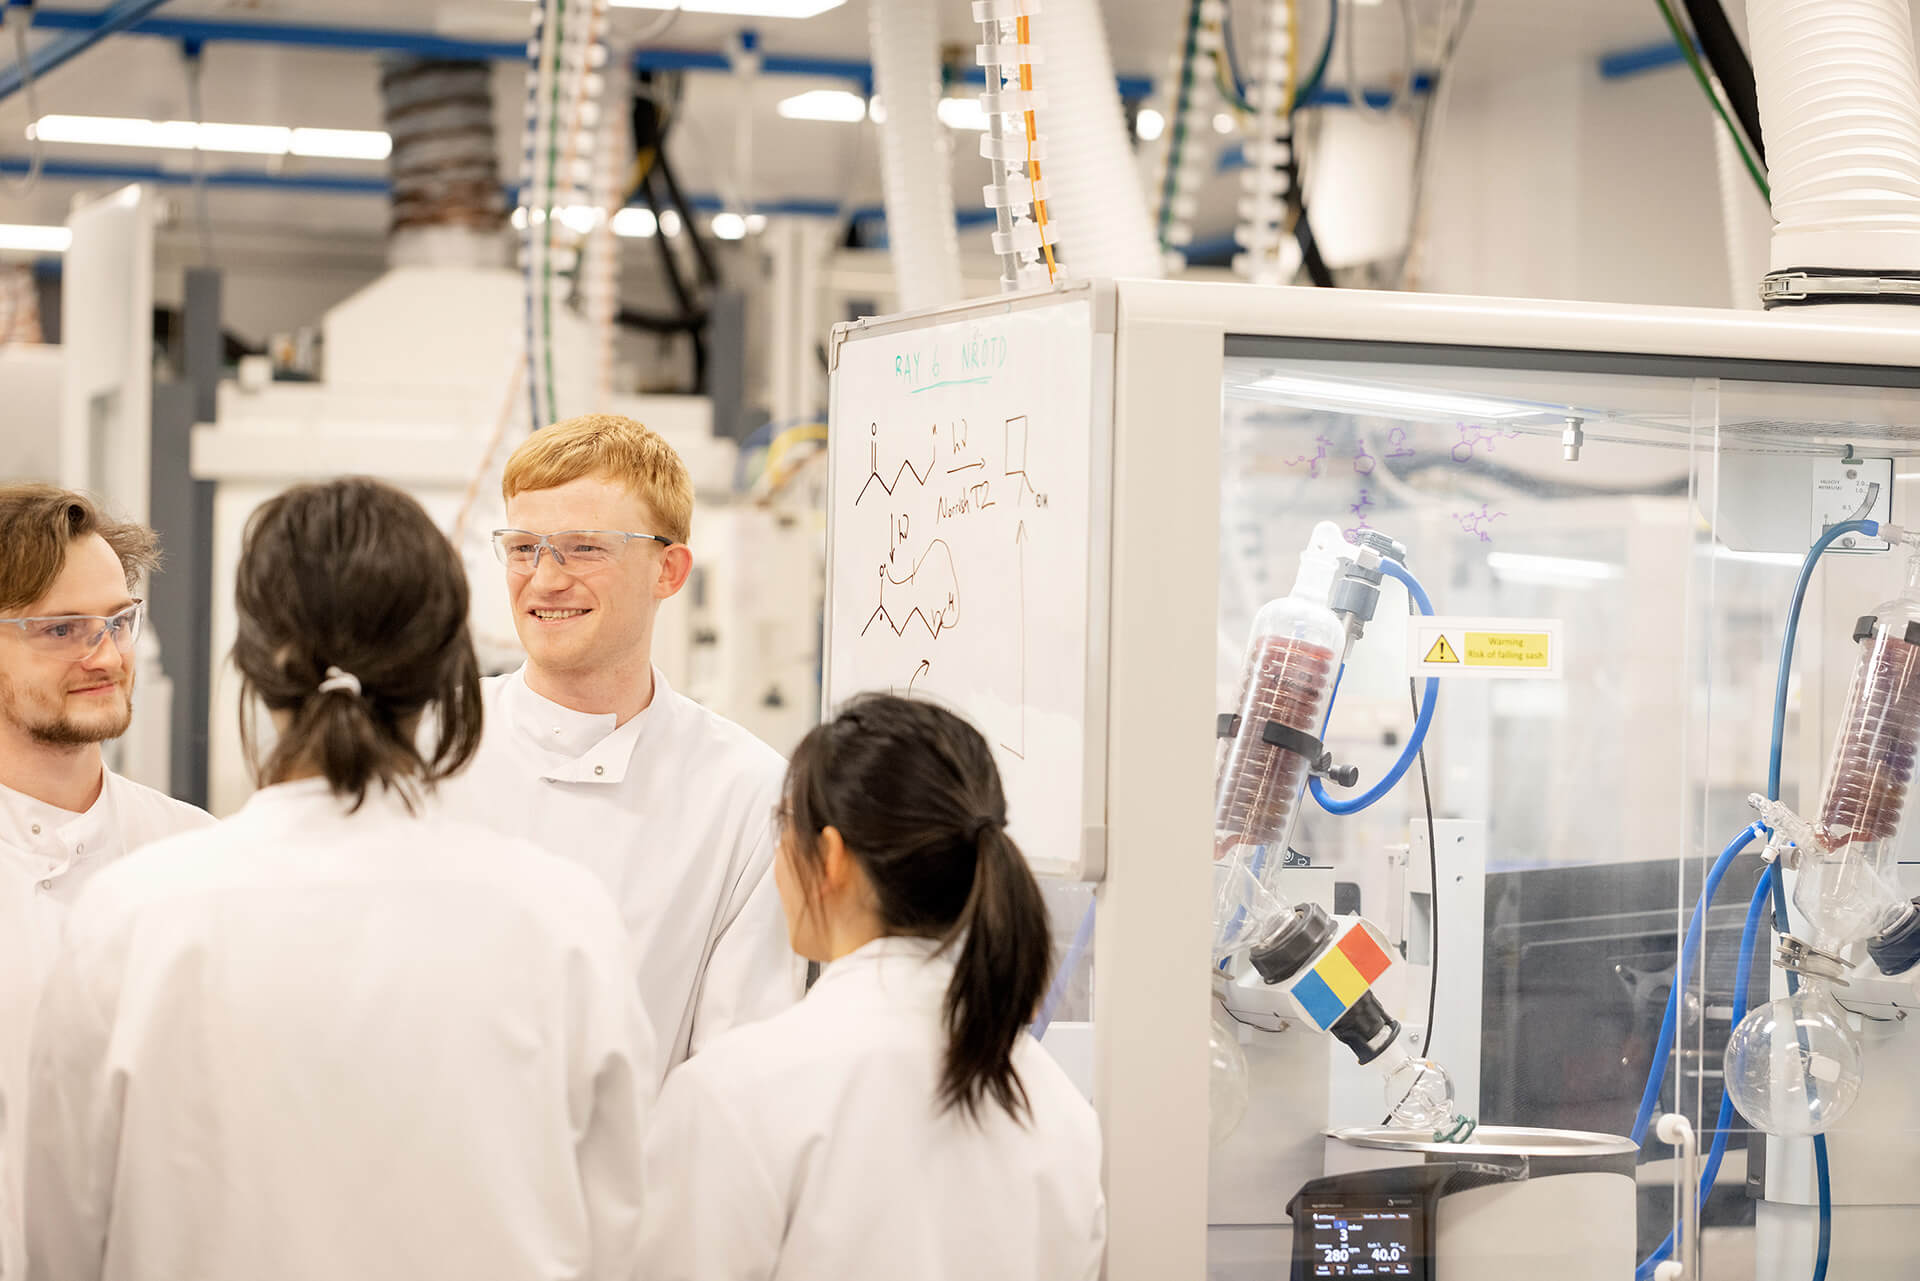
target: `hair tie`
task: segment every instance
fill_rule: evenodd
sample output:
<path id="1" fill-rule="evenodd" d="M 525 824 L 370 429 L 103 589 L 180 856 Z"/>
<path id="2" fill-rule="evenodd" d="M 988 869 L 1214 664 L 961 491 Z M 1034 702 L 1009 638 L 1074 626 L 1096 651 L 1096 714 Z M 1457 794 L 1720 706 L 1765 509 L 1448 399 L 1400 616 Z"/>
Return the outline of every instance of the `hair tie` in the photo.
<path id="1" fill-rule="evenodd" d="M 356 698 L 362 695 L 362 684 L 358 677 L 337 667 L 330 666 L 326 669 L 325 678 L 318 686 L 318 693 L 341 691 L 348 693 Z"/>
<path id="2" fill-rule="evenodd" d="M 973 844 L 977 845 L 984 834 L 991 830 L 1005 827 L 1005 819 L 987 815 L 983 815 L 973 820 L 968 829 L 968 837 Z"/>

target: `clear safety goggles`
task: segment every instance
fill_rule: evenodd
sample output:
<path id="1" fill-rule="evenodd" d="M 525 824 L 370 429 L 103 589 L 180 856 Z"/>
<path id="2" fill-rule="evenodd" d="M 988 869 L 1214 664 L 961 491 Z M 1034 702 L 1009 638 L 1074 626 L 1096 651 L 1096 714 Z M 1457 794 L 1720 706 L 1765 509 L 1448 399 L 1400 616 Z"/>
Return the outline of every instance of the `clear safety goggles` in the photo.
<path id="1" fill-rule="evenodd" d="M 145 601 L 137 600 L 111 616 L 67 615 L 0 619 L 0 626 L 17 628 L 30 648 L 51 657 L 74 661 L 88 657 L 110 636 L 121 655 L 129 654 L 142 633 L 145 616 Z"/>
<path id="2" fill-rule="evenodd" d="M 543 553 L 550 554 L 559 566 L 572 572 L 583 572 L 611 565 L 620 558 L 634 541 L 653 541 L 667 547 L 676 545 L 673 539 L 654 534 L 599 530 L 572 530 L 543 535 L 515 529 L 500 529 L 492 532 L 492 543 L 497 559 L 515 574 L 530 575 L 536 571 Z"/>

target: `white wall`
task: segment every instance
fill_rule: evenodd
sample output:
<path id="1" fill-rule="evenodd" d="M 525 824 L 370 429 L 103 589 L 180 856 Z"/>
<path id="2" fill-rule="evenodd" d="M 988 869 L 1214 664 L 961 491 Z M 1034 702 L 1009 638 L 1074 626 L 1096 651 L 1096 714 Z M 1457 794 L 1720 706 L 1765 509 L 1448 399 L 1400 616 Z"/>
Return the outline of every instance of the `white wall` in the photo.
<path id="1" fill-rule="evenodd" d="M 1732 303 L 1712 132 L 1718 126 L 1686 68 L 1679 66 L 1608 82 L 1589 59 L 1459 88 L 1439 146 L 1422 287 L 1438 292 L 1721 307 Z M 1762 271 L 1768 213 L 1748 179 L 1741 206 L 1759 255 L 1750 263 L 1749 297 Z"/>

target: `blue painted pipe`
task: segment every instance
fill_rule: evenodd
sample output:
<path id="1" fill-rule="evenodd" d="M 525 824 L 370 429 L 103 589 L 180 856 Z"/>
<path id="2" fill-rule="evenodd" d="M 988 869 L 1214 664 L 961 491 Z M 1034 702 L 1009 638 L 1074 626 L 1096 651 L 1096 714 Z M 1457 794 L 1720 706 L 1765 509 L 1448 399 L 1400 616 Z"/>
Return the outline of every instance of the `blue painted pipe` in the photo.
<path id="1" fill-rule="evenodd" d="M 0 100 L 23 88 L 28 68 L 37 80 L 93 46 L 108 35 L 130 28 L 159 8 L 166 0 L 121 0 L 96 16 L 97 23 L 89 30 L 68 32 L 29 52 L 26 68 L 17 63 L 0 70 Z"/>

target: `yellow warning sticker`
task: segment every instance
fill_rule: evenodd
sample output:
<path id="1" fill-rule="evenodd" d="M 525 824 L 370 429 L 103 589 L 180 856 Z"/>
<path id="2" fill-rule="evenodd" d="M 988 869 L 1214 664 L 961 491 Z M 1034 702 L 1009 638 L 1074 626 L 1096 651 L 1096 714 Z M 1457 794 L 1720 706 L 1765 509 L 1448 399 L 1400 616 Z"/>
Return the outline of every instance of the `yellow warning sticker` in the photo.
<path id="1" fill-rule="evenodd" d="M 1564 676 L 1565 653 L 1564 624 L 1560 619 L 1426 616 L 1415 619 L 1408 633 L 1407 654 L 1411 675 L 1437 678 L 1560 679 Z"/>
<path id="2" fill-rule="evenodd" d="M 1465 635 L 1465 663 L 1473 666 L 1548 669 L 1551 665 L 1551 633 L 1542 632 L 1470 632 Z"/>

